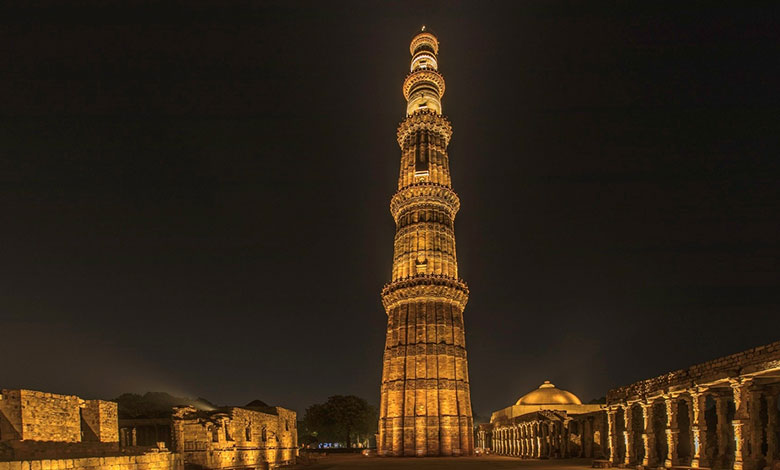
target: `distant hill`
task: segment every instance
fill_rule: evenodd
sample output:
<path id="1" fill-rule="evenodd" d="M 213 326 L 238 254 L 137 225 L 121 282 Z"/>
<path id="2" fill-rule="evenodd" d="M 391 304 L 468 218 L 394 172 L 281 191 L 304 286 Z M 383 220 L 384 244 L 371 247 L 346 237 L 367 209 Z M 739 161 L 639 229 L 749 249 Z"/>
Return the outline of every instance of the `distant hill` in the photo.
<path id="1" fill-rule="evenodd" d="M 171 416 L 173 407 L 180 406 L 191 406 L 201 410 L 213 410 L 217 408 L 214 404 L 203 398 L 198 398 L 176 397 L 164 392 L 148 392 L 143 395 L 132 393 L 125 393 L 112 400 L 118 403 L 118 413 L 120 419 L 143 418 L 163 418 Z"/>

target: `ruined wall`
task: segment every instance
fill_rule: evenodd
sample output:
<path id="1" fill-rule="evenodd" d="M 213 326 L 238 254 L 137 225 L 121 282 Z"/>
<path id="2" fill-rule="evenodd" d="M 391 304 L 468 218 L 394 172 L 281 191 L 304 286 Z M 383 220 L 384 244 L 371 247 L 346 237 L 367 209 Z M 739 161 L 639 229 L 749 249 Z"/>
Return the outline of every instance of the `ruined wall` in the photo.
<path id="1" fill-rule="evenodd" d="M 266 463 L 271 467 L 295 462 L 297 443 L 296 412 L 277 407 L 276 414 L 268 413 L 242 408 L 231 408 L 223 412 L 213 412 L 209 413 L 197 412 L 193 409 L 183 409 L 174 415 L 173 422 L 175 449 L 183 454 L 185 463 L 189 466 L 196 466 L 214 469 L 223 469 L 239 466 L 263 468 Z"/>
<path id="2" fill-rule="evenodd" d="M 66 459 L 13 461 L 9 462 L 0 462 L 0 470 L 184 470 L 181 455 L 168 452 L 156 452 L 140 455 Z"/>
<path id="3" fill-rule="evenodd" d="M 3 390 L 2 394 L 4 398 L 17 403 L 21 410 L 21 420 L 20 439 L 29 440 L 65 442 L 81 442 L 80 405 L 80 401 L 78 397 L 27 390 Z"/>
<path id="4" fill-rule="evenodd" d="M 83 441 L 112 442 L 118 442 L 118 417 L 117 404 L 113 402 L 109 402 L 101 400 L 86 400 L 81 411 L 83 434 Z"/>
<path id="5" fill-rule="evenodd" d="M 76 396 L 63 395 L 27 390 L 3 390 L 0 398 L 0 460 L 15 461 L 60 458 L 77 458 L 117 454 L 118 448 L 117 403 L 95 400 L 83 400 Z"/>
<path id="6" fill-rule="evenodd" d="M 278 421 L 277 427 L 278 429 L 278 436 L 277 441 L 279 448 L 279 453 L 278 458 L 283 462 L 294 461 L 297 453 L 297 413 L 288 409 L 277 407 Z"/>
<path id="7" fill-rule="evenodd" d="M 6 441 L 20 439 L 22 430 L 21 400 L 20 395 L 20 391 L 2 390 L 0 397 L 0 441 Z"/>
<path id="8" fill-rule="evenodd" d="M 679 389 L 687 389 L 697 385 L 715 382 L 767 369 L 780 367 L 780 341 L 778 341 L 693 366 L 686 369 L 679 370 L 609 391 L 607 395 L 607 404 L 620 403 L 627 400 L 656 395 Z"/>

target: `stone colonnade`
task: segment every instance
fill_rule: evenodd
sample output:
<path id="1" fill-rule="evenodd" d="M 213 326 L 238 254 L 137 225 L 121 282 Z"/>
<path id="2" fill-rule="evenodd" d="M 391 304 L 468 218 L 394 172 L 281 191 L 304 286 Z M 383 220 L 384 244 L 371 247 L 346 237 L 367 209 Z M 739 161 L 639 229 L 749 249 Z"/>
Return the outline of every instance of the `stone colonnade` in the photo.
<path id="1" fill-rule="evenodd" d="M 712 468 L 730 470 L 760 470 L 780 460 L 778 394 L 780 390 L 780 341 L 771 344 L 610 391 L 607 397 L 608 435 L 608 455 L 613 464 L 623 466 Z"/>
<path id="2" fill-rule="evenodd" d="M 556 411 L 540 411 L 502 422 L 481 425 L 477 433 L 478 447 L 495 454 L 527 458 L 534 458 L 603 457 L 601 437 L 606 435 L 606 420 L 602 411 L 580 415 L 567 416 L 566 412 Z"/>

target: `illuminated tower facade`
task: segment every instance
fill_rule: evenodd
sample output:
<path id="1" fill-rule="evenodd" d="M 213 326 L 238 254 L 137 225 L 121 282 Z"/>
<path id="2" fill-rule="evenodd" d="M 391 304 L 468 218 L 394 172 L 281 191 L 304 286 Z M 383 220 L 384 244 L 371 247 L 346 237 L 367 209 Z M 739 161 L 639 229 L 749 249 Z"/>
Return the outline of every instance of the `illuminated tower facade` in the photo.
<path id="1" fill-rule="evenodd" d="M 438 70 L 438 39 L 424 29 L 411 40 L 411 71 L 404 81 L 402 90 L 407 102 L 406 119 L 398 126 L 397 139 L 401 149 L 401 160 L 398 190 L 391 200 L 390 209 L 396 223 L 392 279 L 382 290 L 382 299 L 388 318 L 381 391 L 378 451 L 383 456 L 473 455 L 472 416 L 464 331 L 463 312 L 468 299 L 468 288 L 458 276 L 455 246 L 454 219 L 459 207 L 459 199 L 451 187 L 447 147 L 452 134 L 451 124 L 442 114 L 441 99 L 445 90 L 445 82 Z"/>

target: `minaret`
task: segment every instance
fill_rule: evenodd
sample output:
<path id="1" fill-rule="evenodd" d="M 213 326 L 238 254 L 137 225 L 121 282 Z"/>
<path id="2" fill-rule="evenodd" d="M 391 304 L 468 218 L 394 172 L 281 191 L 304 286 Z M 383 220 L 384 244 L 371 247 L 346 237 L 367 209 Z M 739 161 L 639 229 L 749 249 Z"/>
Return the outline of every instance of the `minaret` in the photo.
<path id="1" fill-rule="evenodd" d="M 402 90 L 407 102 L 406 118 L 399 126 L 396 138 L 402 150 L 398 190 L 391 200 L 390 209 L 396 223 L 392 279 L 382 290 L 382 299 L 388 318 L 381 391 L 378 451 L 383 456 L 473 455 L 473 426 L 464 333 L 463 312 L 468 299 L 468 287 L 458 276 L 454 232 L 454 219 L 459 207 L 459 199 L 451 187 L 447 150 L 452 133 L 450 122 L 442 115 L 441 99 L 445 90 L 445 82 L 438 70 L 438 39 L 424 28 L 411 41 L 411 71 L 404 81 Z"/>

